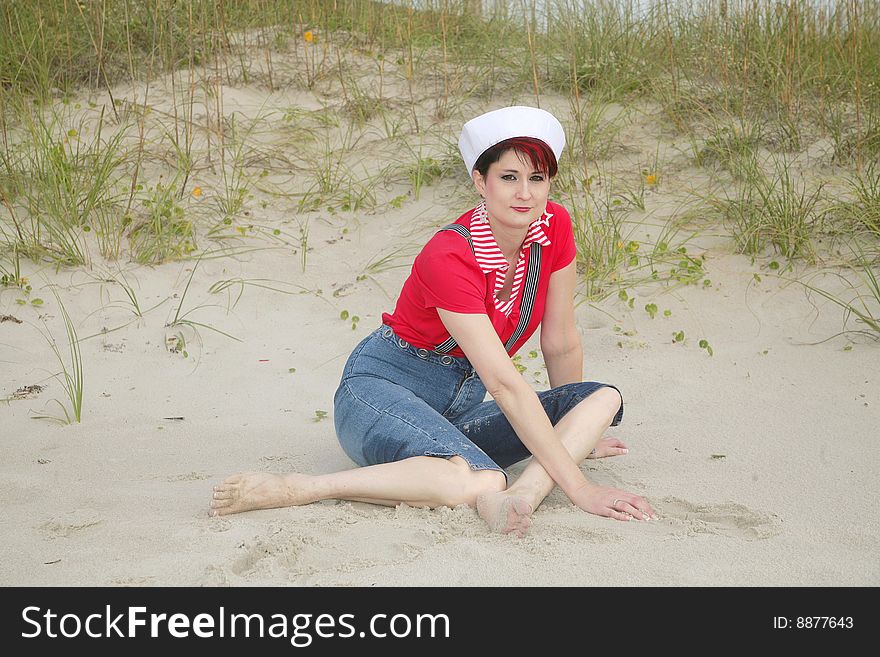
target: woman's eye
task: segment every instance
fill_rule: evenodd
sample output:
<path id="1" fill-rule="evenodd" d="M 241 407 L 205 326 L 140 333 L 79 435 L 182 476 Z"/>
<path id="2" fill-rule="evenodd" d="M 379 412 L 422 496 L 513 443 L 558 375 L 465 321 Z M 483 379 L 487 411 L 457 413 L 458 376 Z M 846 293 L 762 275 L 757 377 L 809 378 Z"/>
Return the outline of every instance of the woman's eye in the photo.
<path id="1" fill-rule="evenodd" d="M 544 181 L 544 177 L 539 175 L 534 175 L 536 176 L 532 176 L 531 180 L 534 182 L 542 182 Z"/>
<path id="2" fill-rule="evenodd" d="M 512 174 L 506 174 L 502 176 L 502 180 L 510 181 L 515 180 L 515 176 Z"/>

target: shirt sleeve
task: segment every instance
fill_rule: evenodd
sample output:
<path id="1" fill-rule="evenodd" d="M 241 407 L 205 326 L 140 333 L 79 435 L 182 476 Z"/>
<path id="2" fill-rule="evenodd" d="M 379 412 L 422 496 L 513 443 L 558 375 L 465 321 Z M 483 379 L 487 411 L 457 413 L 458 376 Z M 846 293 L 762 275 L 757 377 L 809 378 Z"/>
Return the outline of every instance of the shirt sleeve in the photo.
<path id="1" fill-rule="evenodd" d="M 553 226 L 552 245 L 555 255 L 551 271 L 555 272 L 571 263 L 576 258 L 576 245 L 574 239 L 572 222 L 569 214 L 565 208 L 555 204 L 554 215 L 552 218 Z"/>
<path id="2" fill-rule="evenodd" d="M 440 308 L 448 311 L 473 314 L 485 314 L 486 278 L 476 261 L 467 241 L 457 233 L 448 232 L 437 234 L 426 246 L 414 262 L 413 273 L 419 284 L 425 308 Z"/>

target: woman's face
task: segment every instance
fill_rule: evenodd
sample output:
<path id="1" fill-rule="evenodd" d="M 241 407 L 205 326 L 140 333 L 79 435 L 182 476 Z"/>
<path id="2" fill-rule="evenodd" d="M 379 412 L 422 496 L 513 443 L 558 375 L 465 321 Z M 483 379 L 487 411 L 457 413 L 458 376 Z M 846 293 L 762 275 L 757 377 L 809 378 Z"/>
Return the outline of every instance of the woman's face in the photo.
<path id="1" fill-rule="evenodd" d="M 476 189 L 484 197 L 490 222 L 510 229 L 525 229 L 543 214 L 546 208 L 550 187 L 550 179 L 546 172 L 536 171 L 528 159 L 512 149 L 505 152 L 498 161 L 490 165 L 485 177 L 475 170 L 472 175 Z"/>

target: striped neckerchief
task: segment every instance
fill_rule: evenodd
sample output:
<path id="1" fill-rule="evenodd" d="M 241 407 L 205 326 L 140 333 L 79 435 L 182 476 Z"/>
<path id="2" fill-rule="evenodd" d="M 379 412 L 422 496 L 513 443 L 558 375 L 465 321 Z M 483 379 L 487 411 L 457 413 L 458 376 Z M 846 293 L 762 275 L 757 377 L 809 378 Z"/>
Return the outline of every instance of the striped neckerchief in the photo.
<path id="1" fill-rule="evenodd" d="M 497 296 L 504 284 L 509 266 L 491 231 L 486 209 L 485 200 L 473 209 L 470 222 L 470 231 L 473 243 L 474 252 L 477 262 L 484 274 L 497 270 L 492 298 L 497 310 L 509 316 L 519 296 L 528 260 L 525 256 L 526 250 L 534 241 L 544 246 L 549 246 L 551 242 L 543 230 L 544 226 L 549 227 L 549 222 L 553 215 L 545 210 L 541 217 L 530 224 L 526 237 L 520 249 L 509 300 L 503 301 Z"/>

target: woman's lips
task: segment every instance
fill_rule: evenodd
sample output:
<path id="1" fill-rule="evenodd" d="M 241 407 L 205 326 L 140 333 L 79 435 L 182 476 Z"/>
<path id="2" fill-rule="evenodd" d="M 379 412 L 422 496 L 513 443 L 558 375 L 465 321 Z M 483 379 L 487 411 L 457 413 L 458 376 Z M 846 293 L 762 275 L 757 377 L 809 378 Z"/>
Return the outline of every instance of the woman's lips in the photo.
<path id="1" fill-rule="evenodd" d="M 524 213 L 528 212 L 532 209 L 529 207 L 524 207 L 512 206 L 512 210 L 513 209 L 518 212 Z"/>

